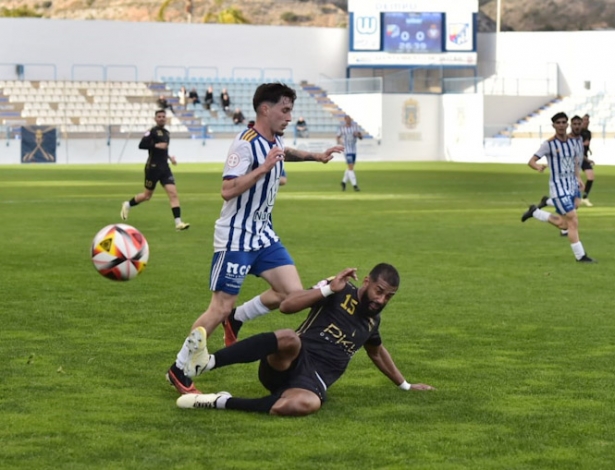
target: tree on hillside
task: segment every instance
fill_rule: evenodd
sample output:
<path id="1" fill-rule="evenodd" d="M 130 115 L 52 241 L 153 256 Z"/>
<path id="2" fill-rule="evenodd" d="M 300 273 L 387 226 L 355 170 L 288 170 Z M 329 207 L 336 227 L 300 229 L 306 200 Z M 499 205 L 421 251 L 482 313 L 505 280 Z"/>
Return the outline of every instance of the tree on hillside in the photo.
<path id="1" fill-rule="evenodd" d="M 157 17 L 157 21 L 165 22 L 165 15 L 166 9 L 175 1 L 173 0 L 165 0 L 161 5 L 158 12 Z M 185 11 L 187 16 L 187 21 L 188 23 L 192 22 L 193 4 L 193 0 L 184 0 L 185 7 Z"/>
<path id="2" fill-rule="evenodd" d="M 238 24 L 249 24 L 250 22 L 235 5 L 227 5 L 231 3 L 224 0 L 214 0 L 209 2 L 207 10 L 203 18 L 204 23 Z"/>
<path id="3" fill-rule="evenodd" d="M 12 17 L 16 18 L 31 17 L 40 18 L 44 16 L 38 13 L 27 6 L 21 6 L 16 8 L 12 8 L 0 7 L 0 17 Z"/>

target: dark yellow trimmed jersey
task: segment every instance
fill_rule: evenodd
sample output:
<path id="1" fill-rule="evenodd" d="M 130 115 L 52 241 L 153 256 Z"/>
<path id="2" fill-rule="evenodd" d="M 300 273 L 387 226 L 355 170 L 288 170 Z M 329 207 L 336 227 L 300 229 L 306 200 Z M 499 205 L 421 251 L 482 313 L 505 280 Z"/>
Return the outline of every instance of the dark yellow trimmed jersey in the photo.
<path id="1" fill-rule="evenodd" d="M 168 158 L 169 156 L 168 149 L 160 149 L 155 147 L 155 144 L 163 142 L 169 144 L 170 140 L 170 132 L 165 128 L 154 126 L 147 132 L 143 136 L 139 144 L 139 149 L 144 149 L 148 150 L 148 159 L 146 167 L 168 167 Z"/>
<path id="2" fill-rule="evenodd" d="M 316 371 L 327 387 L 333 384 L 344 372 L 355 353 L 366 343 L 377 346 L 382 343 L 379 332 L 380 314 L 370 317 L 360 312 L 358 294 L 358 288 L 351 283 L 347 283 L 346 287 L 341 291 L 324 298 L 313 306 L 307 318 L 297 330 L 302 342 L 303 350 L 307 352 Z M 316 288 L 324 284 L 319 282 Z"/>

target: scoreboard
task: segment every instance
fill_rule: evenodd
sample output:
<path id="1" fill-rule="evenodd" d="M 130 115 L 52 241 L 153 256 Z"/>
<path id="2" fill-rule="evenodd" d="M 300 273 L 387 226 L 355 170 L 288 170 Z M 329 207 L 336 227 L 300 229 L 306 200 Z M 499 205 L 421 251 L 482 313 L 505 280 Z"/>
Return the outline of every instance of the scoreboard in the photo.
<path id="1" fill-rule="evenodd" d="M 349 0 L 350 36 L 348 58 L 348 67 L 384 67 L 430 65 L 460 66 L 477 65 L 476 40 L 478 13 L 478 0 L 409 0 L 405 1 Z"/>

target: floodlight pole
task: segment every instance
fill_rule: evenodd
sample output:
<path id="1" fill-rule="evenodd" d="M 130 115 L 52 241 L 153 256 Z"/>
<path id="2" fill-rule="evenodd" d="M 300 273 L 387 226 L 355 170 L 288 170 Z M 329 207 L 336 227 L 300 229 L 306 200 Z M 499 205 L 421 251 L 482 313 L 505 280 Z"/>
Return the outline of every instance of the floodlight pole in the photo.
<path id="1" fill-rule="evenodd" d="M 496 75 L 499 77 L 500 66 L 499 61 L 499 39 L 501 27 L 501 0 L 496 0 L 496 28 L 495 37 L 496 43 L 495 47 Z"/>

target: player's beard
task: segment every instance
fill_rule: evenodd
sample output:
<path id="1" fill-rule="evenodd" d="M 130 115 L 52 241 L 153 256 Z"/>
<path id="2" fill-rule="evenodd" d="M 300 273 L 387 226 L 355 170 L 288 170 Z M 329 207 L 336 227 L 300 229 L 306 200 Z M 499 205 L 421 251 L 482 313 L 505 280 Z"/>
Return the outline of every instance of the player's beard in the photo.
<path id="1" fill-rule="evenodd" d="M 361 315 L 369 317 L 375 317 L 381 312 L 385 305 L 375 302 L 371 301 L 368 296 L 367 290 L 366 289 L 359 300 L 358 310 Z"/>

